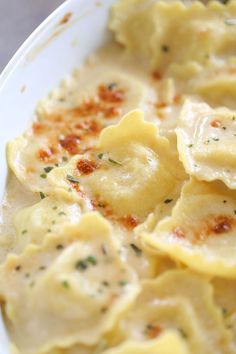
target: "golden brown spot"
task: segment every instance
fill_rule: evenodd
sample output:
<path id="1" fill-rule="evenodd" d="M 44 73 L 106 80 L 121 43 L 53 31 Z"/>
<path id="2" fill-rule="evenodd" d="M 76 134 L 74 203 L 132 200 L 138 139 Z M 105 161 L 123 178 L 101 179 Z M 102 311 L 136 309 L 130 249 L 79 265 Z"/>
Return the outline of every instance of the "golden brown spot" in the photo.
<path id="1" fill-rule="evenodd" d="M 119 220 L 126 228 L 131 229 L 135 228 L 139 223 L 138 219 L 135 216 L 131 215 L 126 215 L 128 216 L 124 216 L 120 218 L 119 219 Z"/>
<path id="2" fill-rule="evenodd" d="M 113 118 L 119 116 L 121 113 L 120 109 L 116 107 L 109 107 L 104 109 L 104 114 L 106 118 Z"/>
<path id="3" fill-rule="evenodd" d="M 83 102 L 77 107 L 70 110 L 70 114 L 77 116 L 80 116 L 85 117 L 98 114 L 100 111 L 100 106 L 99 102 L 98 102 L 93 99 L 88 99 Z"/>
<path id="4" fill-rule="evenodd" d="M 182 103 L 181 102 L 182 98 L 181 94 L 176 94 L 173 99 L 173 103 L 176 104 Z"/>
<path id="5" fill-rule="evenodd" d="M 185 234 L 184 233 L 180 227 L 176 227 L 173 231 L 173 235 L 178 238 L 182 238 L 181 239 L 185 238 Z"/>
<path id="6" fill-rule="evenodd" d="M 206 219 L 202 221 L 202 226 L 193 232 L 194 236 L 194 241 L 197 242 L 202 242 L 206 241 L 209 237 L 216 236 L 223 234 L 229 233 L 235 225 L 236 223 L 236 219 L 230 216 L 224 215 L 220 215 L 216 216 L 212 215 L 209 215 Z"/>
<path id="7" fill-rule="evenodd" d="M 80 138 L 76 135 L 72 134 L 70 135 L 68 135 L 64 138 L 59 140 L 60 145 L 67 151 L 72 155 L 74 155 L 78 153 L 78 146 L 80 142 Z"/>
<path id="8" fill-rule="evenodd" d="M 151 339 L 154 339 L 159 336 L 162 331 L 162 328 L 161 327 L 157 325 L 153 325 L 149 324 L 146 329 L 147 336 Z"/>
<path id="9" fill-rule="evenodd" d="M 156 108 L 158 109 L 162 109 L 167 107 L 167 103 L 161 102 L 157 103 L 156 104 Z"/>
<path id="10" fill-rule="evenodd" d="M 216 119 L 215 119 L 211 121 L 210 124 L 212 127 L 217 128 L 221 127 L 222 124 L 221 121 L 220 121 Z"/>
<path id="11" fill-rule="evenodd" d="M 109 103 L 120 103 L 124 101 L 124 94 L 123 90 L 118 89 L 114 88 L 110 89 L 110 88 L 104 85 L 100 85 L 98 88 L 98 96 L 100 100 Z"/>
<path id="12" fill-rule="evenodd" d="M 32 129 L 34 134 L 36 135 L 40 135 L 40 134 L 44 133 L 46 126 L 43 124 L 38 122 L 34 122 L 32 125 Z"/>
<path id="13" fill-rule="evenodd" d="M 212 232 L 216 234 L 220 234 L 230 232 L 232 228 L 232 225 L 234 221 L 235 220 L 231 218 L 226 216 L 218 216 L 216 217 L 215 217 L 213 226 L 212 227 L 211 232 Z"/>
<path id="14" fill-rule="evenodd" d="M 53 155 L 53 151 L 50 149 L 45 150 L 41 149 L 38 152 L 38 157 L 41 161 L 48 162 L 48 161 L 51 157 Z"/>
<path id="15" fill-rule="evenodd" d="M 98 166 L 96 162 L 86 159 L 82 159 L 77 162 L 77 168 L 81 174 L 87 175 L 93 172 Z"/>
<path id="16" fill-rule="evenodd" d="M 59 24 L 62 25 L 67 23 L 70 19 L 72 15 L 72 12 L 67 12 L 69 13 L 66 13 L 60 21 Z"/>
<path id="17" fill-rule="evenodd" d="M 151 72 L 153 73 L 151 74 L 153 79 L 158 81 L 161 80 L 162 80 L 162 76 L 160 72 L 158 71 L 153 71 L 155 72 Z"/>

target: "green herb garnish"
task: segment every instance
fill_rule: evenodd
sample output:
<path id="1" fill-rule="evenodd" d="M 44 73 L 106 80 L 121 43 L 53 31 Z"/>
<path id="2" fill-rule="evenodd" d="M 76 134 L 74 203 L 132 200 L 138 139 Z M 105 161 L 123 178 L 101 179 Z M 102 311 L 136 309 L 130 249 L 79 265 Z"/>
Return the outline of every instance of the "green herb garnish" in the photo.
<path id="1" fill-rule="evenodd" d="M 172 199 L 167 199 L 163 202 L 166 204 L 168 204 L 172 202 L 174 200 Z"/>
<path id="2" fill-rule="evenodd" d="M 97 155 L 99 159 L 102 159 L 104 155 L 104 153 L 100 153 Z"/>
<path id="3" fill-rule="evenodd" d="M 45 167 L 44 170 L 47 174 L 48 173 L 55 167 L 49 166 L 47 167 Z"/>
<path id="4" fill-rule="evenodd" d="M 121 164 L 120 162 L 113 159 L 109 157 L 108 160 L 110 162 L 116 165 L 118 165 L 122 166 L 122 162 Z"/>
<path id="5" fill-rule="evenodd" d="M 64 288 L 69 289 L 70 286 L 68 281 L 64 280 L 66 281 L 62 281 L 62 283 L 61 283 Z"/>
<path id="6" fill-rule="evenodd" d="M 164 45 L 161 46 L 162 51 L 166 53 L 169 52 L 170 48 L 168 47 L 170 46 Z"/>
<path id="7" fill-rule="evenodd" d="M 41 174 L 40 177 L 44 179 L 48 178 L 47 177 L 47 175 L 45 174 Z"/>
<path id="8" fill-rule="evenodd" d="M 40 198 L 42 199 L 46 198 L 45 194 L 42 192 L 38 193 L 40 194 Z"/>
<path id="9" fill-rule="evenodd" d="M 79 180 L 76 178 L 68 174 L 67 174 L 66 178 L 68 178 L 66 179 L 73 183 L 79 183 Z"/>
<path id="10" fill-rule="evenodd" d="M 117 283 L 121 286 L 125 286 L 129 283 L 125 280 L 122 280 Z"/>
<path id="11" fill-rule="evenodd" d="M 142 250 L 133 243 L 131 243 L 130 246 L 133 250 L 138 258 L 139 257 L 142 255 Z"/>

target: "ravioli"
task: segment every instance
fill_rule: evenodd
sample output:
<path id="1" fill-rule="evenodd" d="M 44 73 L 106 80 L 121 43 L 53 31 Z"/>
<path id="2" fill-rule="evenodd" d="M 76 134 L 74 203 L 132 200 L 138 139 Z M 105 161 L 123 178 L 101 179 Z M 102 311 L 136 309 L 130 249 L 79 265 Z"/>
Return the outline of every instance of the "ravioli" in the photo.
<path id="1" fill-rule="evenodd" d="M 38 119 L 33 123 L 32 128 L 28 129 L 24 135 L 17 138 L 9 143 L 7 153 L 9 165 L 19 180 L 32 191 L 41 191 L 46 192 L 50 191 L 47 181 L 47 173 L 56 166 L 63 164 L 72 156 L 93 149 L 97 142 L 99 134 L 103 128 L 118 121 L 126 113 L 130 110 L 138 107 L 143 108 L 147 106 L 146 101 L 150 99 L 150 89 L 129 74 L 125 74 L 117 71 L 100 74 L 96 73 L 96 80 L 91 84 L 86 83 L 89 78 L 78 80 L 74 80 L 71 84 L 74 89 L 74 95 L 69 90 L 69 95 L 65 96 L 63 88 L 53 95 L 53 100 L 43 101 L 38 108 Z"/>
<path id="2" fill-rule="evenodd" d="M 181 197 L 173 209 L 171 216 L 167 217 L 158 223 L 152 233 L 147 233 L 142 235 L 144 243 L 166 253 L 173 258 L 182 262 L 190 267 L 203 273 L 217 275 L 226 278 L 235 278 L 236 274 L 235 250 L 236 204 L 236 197 L 235 192 L 226 188 L 222 183 L 218 182 L 213 183 L 201 182 L 194 179 L 184 185 L 182 192 Z"/>
<path id="3" fill-rule="evenodd" d="M 225 108 L 211 109 L 206 103 L 195 103 L 188 100 L 183 106 L 176 130 L 179 154 L 185 168 L 186 172 L 200 180 L 210 181 L 219 180 L 223 181 L 229 188 L 236 189 L 236 181 L 235 177 L 236 165 L 236 113 Z"/>
<path id="4" fill-rule="evenodd" d="M 175 160 L 174 155 L 172 155 L 168 141 L 163 137 L 158 136 L 157 129 L 153 124 L 144 122 L 142 113 L 138 111 L 134 111 L 126 115 L 117 126 L 106 128 L 101 135 L 98 148 L 97 155 L 91 155 L 77 156 L 64 168 L 59 168 L 52 171 L 48 176 L 48 181 L 54 186 L 66 189 L 73 188 L 76 192 L 76 199 L 78 195 L 86 202 L 90 201 L 90 206 L 99 207 L 102 213 L 106 216 L 112 219 L 117 219 L 135 226 L 140 222 L 155 208 L 158 203 L 163 203 L 171 192 L 181 180 L 182 176 L 177 174 L 179 162 Z"/>
<path id="5" fill-rule="evenodd" d="M 217 353 L 226 353 L 229 348 L 229 333 L 225 330 L 221 311 L 214 305 L 212 288 L 208 281 L 199 275 L 190 272 L 186 270 L 173 270 L 166 273 L 156 279 L 143 282 L 142 287 L 142 291 L 133 305 L 122 321 L 120 327 L 124 336 L 141 342 L 158 337 L 162 333 L 170 329 L 176 329 L 182 336 L 189 345 L 190 352 L 194 354 Z"/>
<path id="6" fill-rule="evenodd" d="M 20 351 L 26 354 L 43 353 L 57 346 L 68 347 L 76 343 L 91 345 L 98 343 L 103 334 L 111 329 L 137 295 L 139 288 L 136 275 L 121 258 L 109 223 L 96 213 L 83 216 L 78 224 L 65 226 L 59 233 L 48 235 L 41 247 L 29 245 L 21 256 L 10 255 L 0 271 L 0 290 L 1 298 L 5 303 L 5 312 L 8 318 L 7 325 L 11 335 Z"/>
<path id="7" fill-rule="evenodd" d="M 150 61 L 151 66 L 163 70 L 173 62 L 177 64 L 181 64 L 193 60 L 200 63 L 205 63 L 207 56 L 219 59 L 224 59 L 231 56 L 235 56 L 236 32 L 236 27 L 232 25 L 228 25 L 228 19 L 236 17 L 236 5 L 234 1 L 230 1 L 226 6 L 216 1 L 210 1 L 205 5 L 198 1 L 191 2 L 187 5 L 180 1 L 160 1 L 149 2 L 145 0 L 133 0 L 128 2 L 125 0 L 120 0 L 113 7 L 110 23 L 110 28 L 115 34 L 117 41 L 123 45 L 131 52 L 146 58 Z"/>
<path id="8" fill-rule="evenodd" d="M 14 221 L 17 237 L 14 247 L 16 251 L 21 252 L 29 243 L 40 244 L 44 242 L 45 235 L 59 231 L 63 226 L 65 224 L 77 224 L 81 216 L 81 209 L 78 203 L 73 203 L 70 198 L 70 193 L 59 190 L 54 192 L 51 197 L 45 197 L 38 203 L 19 211 L 15 216 Z"/>

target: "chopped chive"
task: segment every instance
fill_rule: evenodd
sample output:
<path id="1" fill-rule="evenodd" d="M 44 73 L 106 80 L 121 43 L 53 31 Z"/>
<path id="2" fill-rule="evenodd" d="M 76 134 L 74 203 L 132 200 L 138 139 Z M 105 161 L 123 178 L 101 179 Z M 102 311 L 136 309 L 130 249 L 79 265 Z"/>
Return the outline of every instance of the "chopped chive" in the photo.
<path id="1" fill-rule="evenodd" d="M 224 126 L 221 128 L 224 130 L 228 129 Z"/>
<path id="2" fill-rule="evenodd" d="M 86 261 L 85 260 L 81 260 L 79 261 L 75 264 L 75 268 L 81 271 L 82 271 L 86 270 L 88 266 Z"/>
<path id="3" fill-rule="evenodd" d="M 129 283 L 127 281 L 123 280 L 122 280 L 117 283 L 121 286 L 125 286 Z"/>
<path id="4" fill-rule="evenodd" d="M 63 155 L 62 159 L 65 163 L 66 162 L 68 161 L 68 157 L 64 156 Z"/>
<path id="5" fill-rule="evenodd" d="M 101 309 L 101 313 L 105 313 L 108 309 L 107 307 L 102 307 Z"/>
<path id="6" fill-rule="evenodd" d="M 48 173 L 55 167 L 49 166 L 48 166 L 44 168 L 44 170 L 47 174 Z"/>
<path id="7" fill-rule="evenodd" d="M 187 144 L 187 147 L 192 148 L 193 146 L 193 144 L 189 144 L 188 146 Z"/>
<path id="8" fill-rule="evenodd" d="M 167 199 L 163 201 L 165 202 L 163 203 L 168 204 L 170 203 L 174 200 L 172 199 Z"/>
<path id="9" fill-rule="evenodd" d="M 113 82 L 107 85 L 108 90 L 113 90 L 117 85 L 117 83 Z"/>
<path id="10" fill-rule="evenodd" d="M 38 193 L 40 194 L 40 198 L 42 199 L 46 198 L 45 194 L 42 192 Z"/>
<path id="11" fill-rule="evenodd" d="M 69 285 L 68 281 L 64 280 L 66 281 L 62 281 L 62 283 L 61 283 L 64 288 L 69 289 L 70 285 Z"/>
<path id="12" fill-rule="evenodd" d="M 40 177 L 44 179 L 48 178 L 47 177 L 47 175 L 45 174 L 41 174 Z"/>
<path id="13" fill-rule="evenodd" d="M 220 139 L 216 137 L 213 137 L 214 142 L 215 141 L 219 141 Z"/>
<path id="14" fill-rule="evenodd" d="M 109 287 L 110 284 L 108 283 L 110 282 L 104 281 L 102 283 L 103 286 L 108 287 Z"/>
<path id="15" fill-rule="evenodd" d="M 29 231 L 26 229 L 25 229 L 21 232 L 21 234 L 25 234 Z"/>
<path id="16" fill-rule="evenodd" d="M 222 308 L 223 315 L 226 315 L 228 311 L 226 308 Z"/>
<path id="17" fill-rule="evenodd" d="M 97 263 L 97 261 L 95 257 L 93 256 L 88 256 L 86 260 L 87 262 L 93 265 L 96 265 Z"/>
<path id="18" fill-rule="evenodd" d="M 17 265 L 15 268 L 16 271 L 20 271 L 22 267 L 20 266 L 22 265 Z"/>
<path id="19" fill-rule="evenodd" d="M 102 159 L 104 155 L 104 153 L 100 153 L 97 155 L 99 159 Z"/>
<path id="20" fill-rule="evenodd" d="M 33 287 L 35 284 L 34 280 L 33 282 L 32 280 L 29 284 L 30 287 Z"/>
<path id="21" fill-rule="evenodd" d="M 40 266 L 39 269 L 40 270 L 42 271 L 46 269 L 46 267 L 44 266 Z"/>
<path id="22" fill-rule="evenodd" d="M 57 250 L 60 250 L 64 248 L 65 247 L 61 244 L 58 244 L 56 247 Z"/>
<path id="23" fill-rule="evenodd" d="M 235 121 L 236 119 L 235 115 L 234 117 L 233 115 L 232 120 Z"/>
<path id="24" fill-rule="evenodd" d="M 187 334 L 186 333 L 183 329 L 179 328 L 179 331 L 182 337 L 186 339 L 187 338 Z"/>
<path id="25" fill-rule="evenodd" d="M 59 207 L 56 206 L 53 206 L 52 209 L 55 210 Z"/>
<path id="26" fill-rule="evenodd" d="M 114 164 L 122 166 L 122 163 L 119 162 L 109 157 L 108 160 L 110 162 Z"/>
<path id="27" fill-rule="evenodd" d="M 234 214 L 236 215 L 236 210 L 234 210 Z"/>
<path id="28" fill-rule="evenodd" d="M 79 180 L 76 178 L 68 174 L 67 174 L 66 178 L 68 178 L 66 179 L 73 183 L 79 183 Z"/>
<path id="29" fill-rule="evenodd" d="M 138 258 L 139 257 L 142 255 L 142 250 L 133 243 L 131 243 L 130 246 L 133 250 Z"/>
<path id="30" fill-rule="evenodd" d="M 60 216 L 66 215 L 66 213 L 62 211 L 57 214 Z"/>
<path id="31" fill-rule="evenodd" d="M 170 46 L 164 45 L 161 46 L 162 51 L 166 53 L 169 52 L 170 48 L 168 47 Z"/>

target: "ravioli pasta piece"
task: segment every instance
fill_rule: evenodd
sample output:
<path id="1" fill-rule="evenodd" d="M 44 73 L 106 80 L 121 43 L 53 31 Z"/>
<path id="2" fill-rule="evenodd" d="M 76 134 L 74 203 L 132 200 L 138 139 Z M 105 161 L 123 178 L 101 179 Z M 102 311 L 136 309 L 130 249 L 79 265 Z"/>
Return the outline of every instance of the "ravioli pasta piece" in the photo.
<path id="1" fill-rule="evenodd" d="M 235 55 L 236 27 L 227 25 L 227 19 L 236 17 L 236 5 L 234 1 L 229 2 L 229 4 L 224 5 L 217 1 L 210 1 L 206 6 L 198 1 L 186 5 L 180 1 L 170 1 L 172 2 L 160 1 L 148 2 L 144 0 L 133 0 L 128 2 L 125 0 L 120 0 L 113 6 L 110 24 L 110 28 L 115 34 L 117 41 L 122 44 L 130 51 L 145 57 L 149 60 L 153 68 L 164 69 L 172 62 L 182 64 L 191 60 L 201 63 L 205 62 L 207 56 L 223 59 Z"/>
<path id="2" fill-rule="evenodd" d="M 108 222 L 96 213 L 92 213 L 83 216 L 77 225 L 68 225 L 56 234 L 48 235 L 42 246 L 29 245 L 21 256 L 10 255 L 0 271 L 0 292 L 4 307 L 6 322 L 11 338 L 23 354 L 40 354 L 57 347 L 67 348 L 76 343 L 91 346 L 97 344 L 104 333 L 110 331 L 120 317 L 137 295 L 139 288 L 136 275 L 120 257 L 118 246 L 112 235 L 112 230 Z"/>
<path id="3" fill-rule="evenodd" d="M 173 208 L 172 215 L 159 222 L 152 233 L 147 233 L 142 235 L 144 243 L 150 246 L 167 253 L 171 257 L 182 262 L 192 268 L 204 273 L 230 278 L 236 278 L 235 246 L 236 208 L 236 195 L 234 191 L 228 189 L 220 182 L 209 183 L 205 182 L 201 182 L 194 179 L 184 185 L 181 196 L 175 207 Z"/>
<path id="4" fill-rule="evenodd" d="M 183 337 L 189 346 L 190 352 L 194 354 L 227 353 L 229 348 L 229 334 L 224 328 L 222 313 L 214 304 L 212 287 L 206 279 L 198 275 L 187 270 L 175 270 L 167 272 L 156 279 L 143 282 L 142 290 L 132 307 L 123 319 L 120 326 L 123 335 L 133 340 L 144 342 L 149 339 L 154 339 L 167 330 L 174 329 L 178 331 Z"/>
<path id="5" fill-rule="evenodd" d="M 63 95 L 65 89 L 61 89 L 57 94 L 52 95 L 52 99 L 43 101 L 38 108 L 38 118 L 33 124 L 25 133 L 8 144 L 7 155 L 9 166 L 21 182 L 32 191 L 38 191 L 49 192 L 50 190 L 47 181 L 47 175 L 50 170 L 59 164 L 64 165 L 67 160 L 72 156 L 94 148 L 97 142 L 99 134 L 104 127 L 118 122 L 121 117 L 130 110 L 138 107 L 147 109 L 146 101 L 151 100 L 150 95 L 150 90 L 138 80 L 129 75 L 116 70 L 104 73 L 97 73 L 95 81 L 93 75 L 91 78 L 94 84 L 85 84 L 84 79 L 74 78 L 74 86 L 75 93 L 71 95 L 73 84 L 67 90 L 69 97 Z M 88 83 L 89 78 L 85 77 Z"/>
<path id="6" fill-rule="evenodd" d="M 167 139 L 158 135 L 156 126 L 143 120 L 143 114 L 137 110 L 131 112 L 124 117 L 118 125 L 106 128 L 101 134 L 98 149 L 97 155 L 90 154 L 78 156 L 71 160 L 69 164 L 63 168 L 54 169 L 48 176 L 48 180 L 52 186 L 56 186 L 64 189 L 73 188 L 73 194 L 81 197 L 85 201 L 90 201 L 94 208 L 98 208 L 106 216 L 112 219 L 121 221 L 132 228 L 145 219 L 146 216 L 155 208 L 158 203 L 163 203 L 179 181 L 180 175 L 178 175 L 178 164 L 170 149 L 170 145 Z"/>
<path id="7" fill-rule="evenodd" d="M 208 181 L 219 180 L 223 181 L 230 189 L 236 189 L 236 183 L 235 175 L 236 167 L 236 113 L 225 108 L 221 108 L 213 110 L 206 103 L 194 103 L 188 100 L 183 107 L 176 131 L 177 135 L 179 154 L 187 173 L 196 177 L 200 180 L 204 180 Z"/>
<path id="8" fill-rule="evenodd" d="M 62 190 L 54 191 L 54 193 L 50 197 L 46 197 L 38 203 L 21 210 L 15 215 L 14 224 L 17 236 L 14 247 L 17 252 L 22 251 L 29 243 L 42 244 L 46 234 L 58 232 L 65 224 L 77 224 L 81 216 L 81 209 L 78 203 L 72 202 L 70 198 L 70 193 Z"/>

